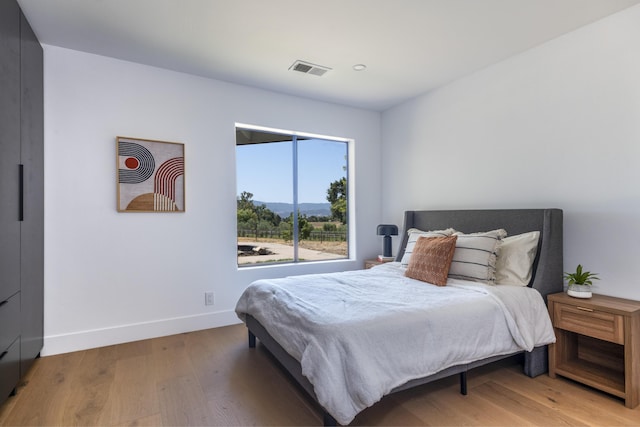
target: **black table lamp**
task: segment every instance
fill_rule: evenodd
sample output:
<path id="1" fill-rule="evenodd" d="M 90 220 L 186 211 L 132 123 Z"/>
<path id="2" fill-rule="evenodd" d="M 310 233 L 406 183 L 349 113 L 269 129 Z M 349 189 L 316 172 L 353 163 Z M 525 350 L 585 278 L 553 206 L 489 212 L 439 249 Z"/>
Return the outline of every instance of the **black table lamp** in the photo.
<path id="1" fill-rule="evenodd" d="M 381 224 L 377 226 L 377 235 L 384 236 L 383 241 L 383 257 L 392 257 L 392 245 L 391 247 L 392 242 L 391 235 L 398 235 L 398 228 L 396 225 L 386 224 Z"/>

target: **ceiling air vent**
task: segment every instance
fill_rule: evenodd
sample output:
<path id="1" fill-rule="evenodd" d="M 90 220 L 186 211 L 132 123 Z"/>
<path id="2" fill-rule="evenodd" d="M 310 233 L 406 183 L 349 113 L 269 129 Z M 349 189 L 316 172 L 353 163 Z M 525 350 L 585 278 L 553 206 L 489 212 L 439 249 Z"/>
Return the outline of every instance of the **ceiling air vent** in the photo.
<path id="1" fill-rule="evenodd" d="M 289 69 L 295 71 L 307 74 L 313 74 L 311 75 L 321 76 L 325 74 L 326 72 L 331 70 L 331 68 L 318 65 L 310 63 L 304 61 L 296 60 Z"/>

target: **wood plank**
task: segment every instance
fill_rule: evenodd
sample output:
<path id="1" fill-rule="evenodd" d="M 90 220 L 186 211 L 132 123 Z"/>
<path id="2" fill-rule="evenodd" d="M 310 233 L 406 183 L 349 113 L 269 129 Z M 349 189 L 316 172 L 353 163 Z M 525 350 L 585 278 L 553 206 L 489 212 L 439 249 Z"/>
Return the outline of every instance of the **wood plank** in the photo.
<path id="1" fill-rule="evenodd" d="M 150 416 L 141 418 L 139 419 L 133 420 L 125 424 L 114 424 L 114 426 L 119 427 L 153 427 L 162 425 L 162 419 L 161 414 L 157 413 Z"/>
<path id="2" fill-rule="evenodd" d="M 282 369 L 263 346 L 259 344 L 257 348 L 249 350 L 246 347 L 233 357 L 232 370 L 217 378 L 215 382 L 208 384 L 207 395 L 215 405 L 221 415 L 228 412 L 229 407 L 236 409 L 236 414 L 230 417 L 229 421 L 238 416 L 238 411 L 242 413 L 241 417 L 259 424 L 275 425 L 322 424 L 320 409 L 316 407 L 305 392 Z M 245 341 L 242 346 L 247 346 Z"/>
<path id="3" fill-rule="evenodd" d="M 460 394 L 457 382 L 444 389 L 438 390 L 431 390 L 431 384 L 427 384 L 422 394 L 418 398 L 414 397 L 407 400 L 403 399 L 401 405 L 409 410 L 417 416 L 427 425 L 439 426 L 476 425 L 498 425 L 502 426 L 511 425 L 533 425 L 504 409 L 501 405 L 497 405 L 482 399 L 480 393 L 476 392 L 477 386 L 472 386 L 472 381 L 470 381 L 469 393 L 466 397 Z"/>
<path id="4" fill-rule="evenodd" d="M 617 372 L 623 377 L 625 369 L 625 365 L 624 346 L 612 343 L 583 335 L 577 335 L 577 358 L 589 362 L 596 364 Z"/>
<path id="5" fill-rule="evenodd" d="M 516 425 L 524 423 L 532 425 L 552 425 L 556 426 L 565 425 L 582 425 L 579 421 L 563 413 L 554 410 L 547 405 L 544 405 L 529 398 L 523 393 L 518 392 L 508 388 L 494 381 L 489 381 L 474 389 L 480 399 L 486 400 L 521 419 Z"/>
<path id="6" fill-rule="evenodd" d="M 115 346 L 109 346 L 85 351 L 82 360 L 71 375 L 71 384 L 62 416 L 62 425 L 98 425 L 104 408 L 108 401 L 110 390 L 114 380 L 117 351 Z"/>
<path id="7" fill-rule="evenodd" d="M 557 374 L 599 389 L 619 397 L 625 397 L 625 392 L 624 375 L 616 371 L 612 370 L 593 363 L 576 359 L 556 367 Z"/>
<path id="8" fill-rule="evenodd" d="M 120 344 L 115 347 L 117 351 L 117 356 L 119 360 L 124 359 L 137 357 L 142 356 L 150 356 L 153 352 L 153 340 L 149 339 L 144 340 Z"/>
<path id="9" fill-rule="evenodd" d="M 128 357 L 116 361 L 115 372 L 112 385 L 109 391 L 108 400 L 103 408 L 98 424 L 107 425 L 123 425 L 152 417 L 160 411 L 154 374 L 153 360 L 151 355 Z"/>
<path id="10" fill-rule="evenodd" d="M 215 418 L 206 401 L 199 383 L 194 375 L 187 375 L 168 379 L 157 384 L 158 399 L 160 403 L 160 409 L 162 424 L 168 426 L 172 425 L 177 426 L 195 426 L 216 425 Z"/>
<path id="11" fill-rule="evenodd" d="M 382 400 L 371 407 L 366 409 L 356 416 L 350 425 L 355 426 L 369 426 L 374 425 L 397 426 L 421 426 L 426 425 L 422 418 L 412 412 L 411 409 L 402 404 L 402 399 L 399 399 L 394 395 L 382 398 Z"/>
<path id="12" fill-rule="evenodd" d="M 87 425 L 91 426 L 180 425 L 322 425 L 321 413 L 317 405 L 309 400 L 305 392 L 290 379 L 260 343 L 254 350 L 247 347 L 246 328 L 240 324 L 227 327 L 189 333 L 38 359 L 20 387 L 17 395 L 8 399 L 0 408 L 0 425 Z M 457 375 L 386 397 L 357 416 L 351 425 L 471 425 L 494 426 L 521 425 L 637 425 L 640 418 L 640 407 L 626 408 L 622 400 L 564 378 L 553 379 L 546 375 L 532 379 L 522 374 L 522 366 L 512 358 L 475 369 L 469 373 L 469 395 L 460 396 Z"/>
<path id="13" fill-rule="evenodd" d="M 640 406 L 640 316 L 640 312 L 636 312 L 632 315 L 625 318 L 625 339 L 626 343 L 625 348 L 625 376 L 626 398 L 625 405 L 630 408 L 634 408 Z"/>
<path id="14" fill-rule="evenodd" d="M 19 387 L 16 396 L 10 397 L 5 404 L 14 404 L 11 412 L 7 415 L 3 425 L 64 425 L 64 411 L 68 404 L 68 400 L 73 392 L 72 387 L 73 379 L 85 355 L 85 352 L 76 352 L 37 359 Z"/>
<path id="15" fill-rule="evenodd" d="M 173 378 L 183 376 L 187 376 L 192 374 L 193 368 L 187 352 L 185 341 L 186 334 L 175 335 L 157 338 L 152 341 L 152 346 L 153 350 L 152 354 L 153 360 L 152 365 L 154 368 L 154 377 L 160 382 Z"/>
<path id="16" fill-rule="evenodd" d="M 637 417 L 639 413 L 628 410 L 621 405 L 621 401 L 595 389 L 562 378 L 554 379 L 546 375 L 542 375 L 533 379 L 523 380 L 520 372 L 516 369 L 503 369 L 495 377 L 495 381 L 507 388 L 515 391 L 553 410 L 566 415 L 586 425 L 613 425 L 628 426 L 637 425 Z"/>

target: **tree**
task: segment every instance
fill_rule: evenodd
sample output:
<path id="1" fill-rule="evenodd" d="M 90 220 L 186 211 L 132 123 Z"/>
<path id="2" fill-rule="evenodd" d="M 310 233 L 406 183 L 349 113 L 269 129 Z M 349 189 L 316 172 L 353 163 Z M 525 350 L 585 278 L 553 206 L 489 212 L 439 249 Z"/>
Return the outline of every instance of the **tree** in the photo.
<path id="1" fill-rule="evenodd" d="M 298 214 L 298 238 L 301 240 L 309 238 L 314 228 L 313 224 L 310 223 L 305 215 Z M 291 240 L 293 236 L 293 212 L 288 218 L 284 220 L 280 223 L 280 227 L 281 233 L 285 241 Z"/>
<path id="2" fill-rule="evenodd" d="M 277 228 L 282 218 L 269 209 L 263 204 L 256 206 L 253 200 L 253 194 L 243 190 L 237 200 L 237 224 L 256 224 L 260 222 L 268 222 Z"/>
<path id="3" fill-rule="evenodd" d="M 240 195 L 240 196 L 237 202 L 237 210 L 239 211 L 242 209 L 247 209 L 253 211 L 255 210 L 255 206 L 252 199 L 253 198 L 253 194 L 249 192 L 243 191 Z"/>
<path id="4" fill-rule="evenodd" d="M 329 222 L 331 219 L 331 217 L 322 215 L 321 216 L 317 215 L 309 215 L 307 219 L 311 222 Z"/>
<path id="5" fill-rule="evenodd" d="M 267 222 L 271 224 L 276 227 L 280 224 L 281 218 L 280 216 L 274 213 L 274 212 L 267 208 L 265 204 L 260 205 L 255 207 L 255 212 L 259 220 L 262 221 Z"/>
<path id="6" fill-rule="evenodd" d="M 338 231 L 337 230 L 337 224 L 327 222 L 323 224 L 323 231 L 332 232 Z"/>
<path id="7" fill-rule="evenodd" d="M 327 192 L 327 199 L 331 204 L 331 213 L 332 219 L 340 221 L 343 225 L 347 223 L 347 186 L 346 177 L 344 177 L 339 180 L 332 182 Z"/>
<path id="8" fill-rule="evenodd" d="M 256 223 L 258 219 L 258 218 L 255 212 L 254 212 L 250 209 L 238 209 L 237 214 L 237 222 L 240 223 L 249 223 L 251 222 Z"/>
<path id="9" fill-rule="evenodd" d="M 307 239 L 310 237 L 311 233 L 314 229 L 314 226 L 307 219 L 305 214 L 301 218 L 299 214 L 298 226 L 299 224 L 299 237 L 302 241 L 302 239 Z"/>

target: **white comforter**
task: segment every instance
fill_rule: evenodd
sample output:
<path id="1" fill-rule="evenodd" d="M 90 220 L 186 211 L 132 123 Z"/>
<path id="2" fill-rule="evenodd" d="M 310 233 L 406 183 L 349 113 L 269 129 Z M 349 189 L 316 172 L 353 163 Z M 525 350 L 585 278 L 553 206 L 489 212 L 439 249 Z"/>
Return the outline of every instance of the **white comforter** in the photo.
<path id="1" fill-rule="evenodd" d="M 405 277 L 403 268 L 397 263 L 388 263 L 372 269 L 339 273 L 298 276 L 277 279 L 256 281 L 248 287 L 237 303 L 236 312 L 242 320 L 248 313 L 259 321 L 284 349 L 301 363 L 303 373 L 314 386 L 319 403 L 341 424 L 347 424 L 363 409 L 375 403 L 394 388 L 414 379 L 434 374 L 448 367 L 466 363 L 492 356 L 506 354 L 556 342 L 546 307 L 540 294 L 534 289 L 504 285 L 491 286 L 473 282 L 449 279 L 446 287 L 439 287 Z"/>

